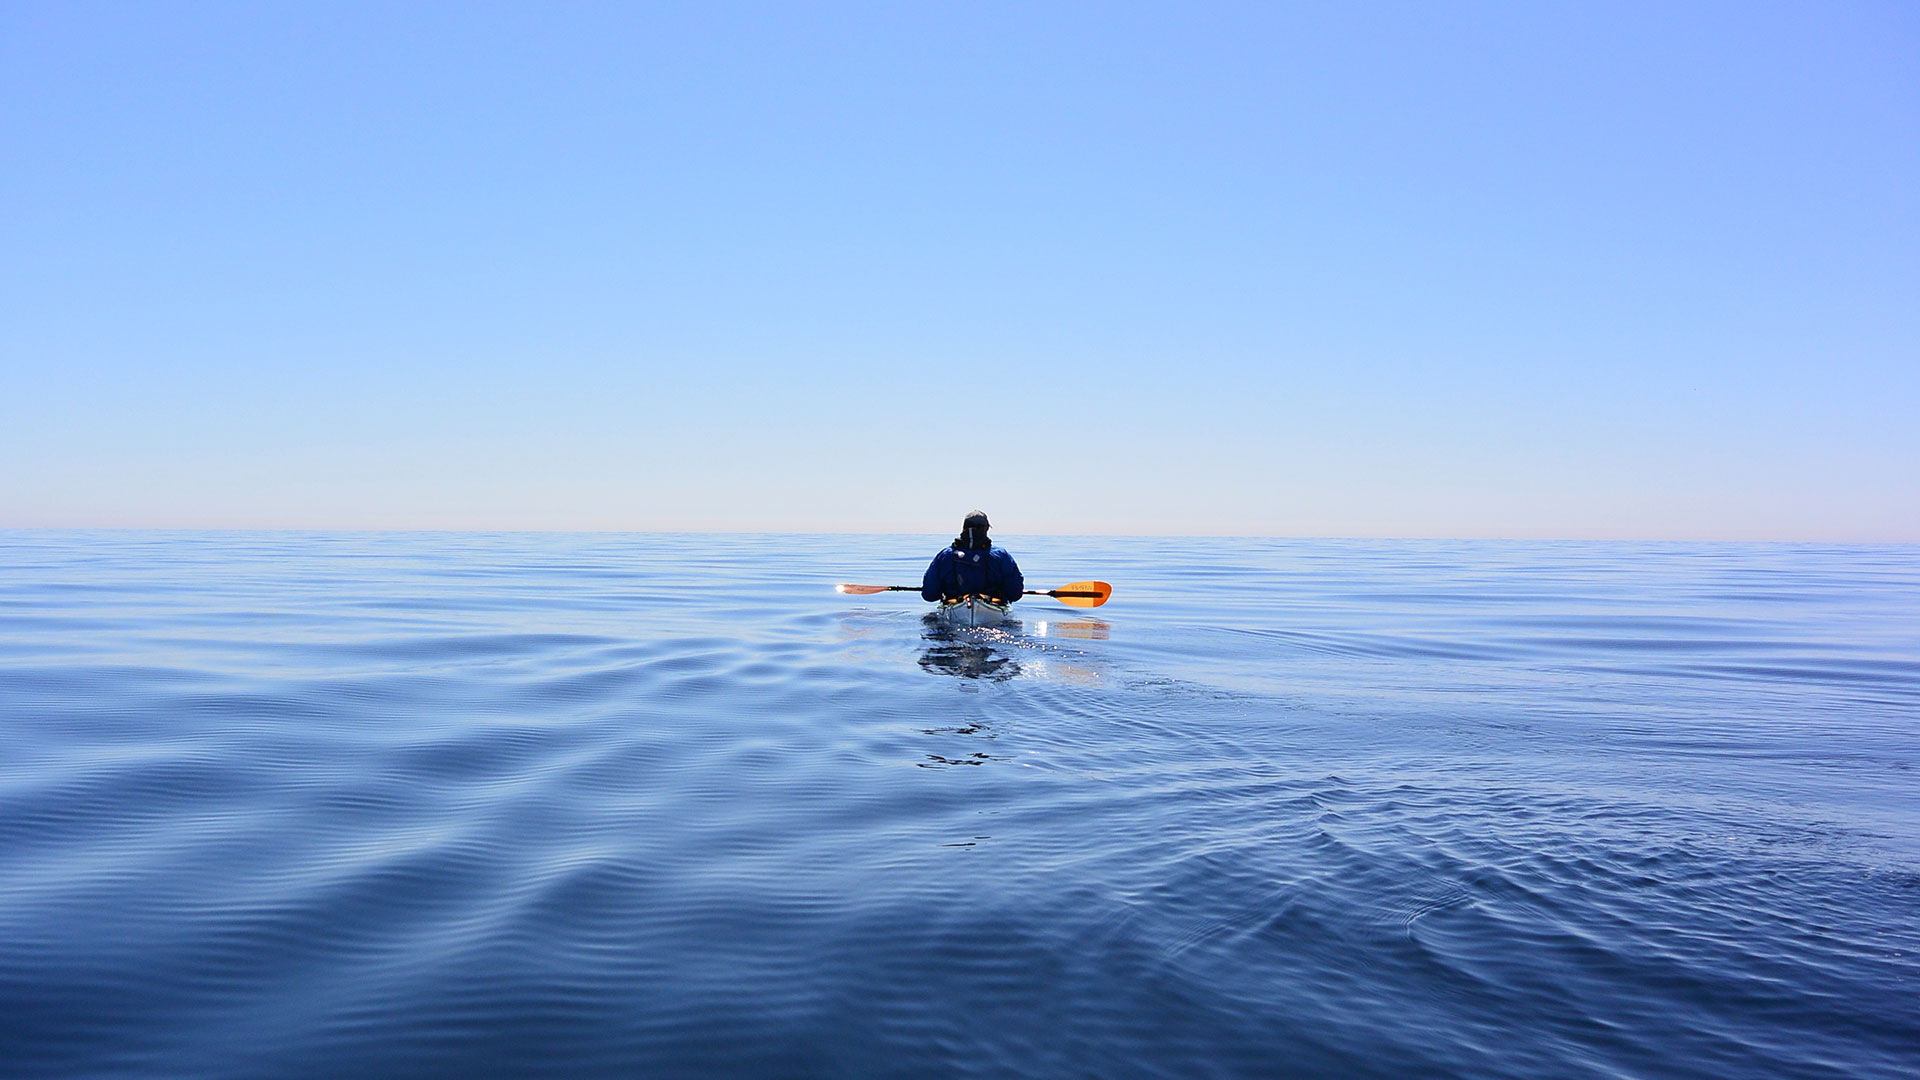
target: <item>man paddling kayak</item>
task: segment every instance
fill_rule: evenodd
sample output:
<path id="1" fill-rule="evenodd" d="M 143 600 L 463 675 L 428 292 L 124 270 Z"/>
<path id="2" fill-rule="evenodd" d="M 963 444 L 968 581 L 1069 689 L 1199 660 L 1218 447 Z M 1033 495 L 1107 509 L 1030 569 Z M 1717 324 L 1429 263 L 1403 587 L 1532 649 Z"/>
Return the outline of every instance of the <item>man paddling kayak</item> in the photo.
<path id="1" fill-rule="evenodd" d="M 976 510 L 966 515 L 960 536 L 935 556 L 924 575 L 921 594 L 928 602 L 953 601 L 968 597 L 987 597 L 1001 604 L 1011 604 L 1019 599 L 1024 588 L 1024 579 L 1016 562 L 1004 548 L 994 546 L 988 537 L 989 521 L 985 512 Z"/>

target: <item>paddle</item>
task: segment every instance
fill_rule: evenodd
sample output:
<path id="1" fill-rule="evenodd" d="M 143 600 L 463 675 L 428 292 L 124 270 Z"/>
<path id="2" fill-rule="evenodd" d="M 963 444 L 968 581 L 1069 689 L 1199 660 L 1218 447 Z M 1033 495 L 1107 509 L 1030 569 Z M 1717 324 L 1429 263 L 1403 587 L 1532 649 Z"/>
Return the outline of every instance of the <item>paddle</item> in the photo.
<path id="1" fill-rule="evenodd" d="M 1056 599 L 1069 606 L 1085 608 L 1091 608 L 1103 605 L 1109 598 L 1112 592 L 1112 585 L 1098 581 L 1074 582 L 1057 589 L 1044 591 L 1027 591 L 1024 595 L 1045 595 Z"/>
<path id="2" fill-rule="evenodd" d="M 1087 608 L 1098 607 L 1105 603 L 1112 593 L 1112 585 L 1097 581 L 1073 582 L 1055 590 L 1025 590 L 1023 595 L 1050 596 L 1069 606 Z M 920 592 L 920 586 L 839 584 L 835 587 L 837 592 L 850 595 L 870 595 L 890 591 Z"/>

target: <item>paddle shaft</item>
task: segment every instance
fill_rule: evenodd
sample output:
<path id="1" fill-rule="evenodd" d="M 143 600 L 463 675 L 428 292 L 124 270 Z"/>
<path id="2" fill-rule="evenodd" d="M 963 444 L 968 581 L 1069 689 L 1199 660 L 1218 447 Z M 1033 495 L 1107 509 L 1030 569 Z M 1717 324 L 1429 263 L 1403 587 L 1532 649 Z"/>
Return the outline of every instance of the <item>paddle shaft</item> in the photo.
<path id="1" fill-rule="evenodd" d="M 1095 591 L 1051 590 L 1024 590 L 1023 595 L 1078 598 L 1096 598 L 1103 595 Z M 920 586 L 889 585 L 881 587 L 861 587 L 864 588 L 876 588 L 882 591 L 901 591 L 918 592 L 922 591 Z"/>
<path id="2" fill-rule="evenodd" d="M 1046 596 L 1058 599 L 1072 607 L 1097 607 L 1105 603 L 1112 591 L 1111 586 L 1102 581 L 1072 582 L 1068 587 L 1050 590 L 1023 590 L 1022 595 Z M 889 586 L 841 584 L 835 590 L 848 595 L 870 595 L 888 591 L 919 592 L 921 588 L 916 586 L 893 585 Z M 1090 601 L 1090 603 L 1079 603 L 1075 601 Z"/>

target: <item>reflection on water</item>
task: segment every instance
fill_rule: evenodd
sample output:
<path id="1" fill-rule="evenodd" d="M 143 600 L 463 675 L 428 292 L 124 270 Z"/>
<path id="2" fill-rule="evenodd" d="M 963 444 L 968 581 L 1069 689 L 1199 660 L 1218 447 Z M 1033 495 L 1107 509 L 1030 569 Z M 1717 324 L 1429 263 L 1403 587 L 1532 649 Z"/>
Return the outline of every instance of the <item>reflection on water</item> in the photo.
<path id="1" fill-rule="evenodd" d="M 1098 667 L 1082 663 L 1076 663 L 1058 656 L 1049 656 L 1030 661 L 1022 667 L 1022 676 L 1062 684 L 1088 688 L 1102 685 L 1102 670 Z"/>
<path id="2" fill-rule="evenodd" d="M 947 754 L 923 753 L 924 760 L 915 763 L 919 768 L 940 769 L 955 766 L 980 766 L 992 761 L 1007 760 L 997 755 L 991 755 L 983 750 L 969 750 L 965 752 L 955 750 Z M 957 726 L 927 728 L 922 730 L 924 735 L 944 737 L 958 736 L 975 737 L 989 742 L 997 737 L 989 725 L 976 721 L 970 721 Z M 997 680 L 1013 677 L 1010 675 L 984 677 Z M 965 747 L 977 744 L 967 742 L 949 745 Z"/>
<path id="3" fill-rule="evenodd" d="M 924 637 L 928 644 L 917 661 L 924 670 L 969 679 L 983 679 L 996 682 L 1011 680 L 1021 675 L 1021 664 L 1015 658 L 995 647 L 1010 642 L 1022 627 L 1018 620 L 1009 620 L 996 628 L 956 628 L 948 626 L 936 616 L 929 614 L 924 619 L 925 630 Z"/>
<path id="4" fill-rule="evenodd" d="M 1057 621 L 1043 620 L 1036 622 L 1033 633 L 1037 637 L 1049 637 L 1088 640 L 1108 640 L 1110 635 L 1110 625 L 1104 621 L 1096 618 L 1084 617 Z"/>
<path id="5" fill-rule="evenodd" d="M 1073 661 L 1079 650 L 1060 651 L 1057 647 L 1041 644 L 1041 639 L 1109 640 L 1110 624 L 1099 619 L 1078 617 L 1060 621 L 1034 620 L 1029 633 L 1020 621 L 1008 621 L 991 628 L 955 628 L 931 614 L 924 619 L 926 647 L 917 660 L 923 670 L 965 678 L 999 682 L 1024 677 L 1084 686 L 1099 685 L 1099 667 Z"/>
<path id="6" fill-rule="evenodd" d="M 967 756 L 952 758 L 930 753 L 925 755 L 926 761 L 915 763 L 922 768 L 940 768 L 952 766 L 980 766 L 993 759 L 985 752 L 975 752 Z"/>

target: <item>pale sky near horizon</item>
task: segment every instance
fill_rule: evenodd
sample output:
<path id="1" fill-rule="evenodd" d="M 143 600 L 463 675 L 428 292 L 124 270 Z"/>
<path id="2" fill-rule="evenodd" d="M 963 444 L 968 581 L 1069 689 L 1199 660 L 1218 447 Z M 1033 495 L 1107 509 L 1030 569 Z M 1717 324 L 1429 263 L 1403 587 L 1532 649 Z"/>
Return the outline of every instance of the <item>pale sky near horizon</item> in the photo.
<path id="1" fill-rule="evenodd" d="M 998 532 L 1920 540 L 1920 7 L 1895 3 L 1291 4 L 136 4 L 9 2 L 0 17 L 0 526 L 881 531 L 950 534 L 967 508 L 986 507 Z"/>

